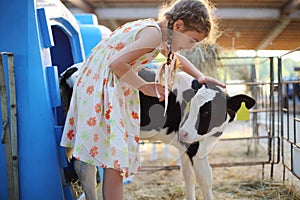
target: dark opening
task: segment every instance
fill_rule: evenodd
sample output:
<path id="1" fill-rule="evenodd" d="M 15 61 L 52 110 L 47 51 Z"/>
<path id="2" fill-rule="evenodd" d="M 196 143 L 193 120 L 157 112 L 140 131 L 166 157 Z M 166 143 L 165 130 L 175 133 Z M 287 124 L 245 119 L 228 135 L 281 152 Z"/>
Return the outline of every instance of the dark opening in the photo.
<path id="1" fill-rule="evenodd" d="M 52 63 L 53 65 L 58 67 L 58 70 L 59 74 L 69 67 L 74 64 L 74 63 L 70 41 L 67 35 L 60 28 L 56 26 L 52 26 L 51 28 L 52 28 L 53 37 L 55 46 L 50 48 L 51 54 Z"/>
<path id="2" fill-rule="evenodd" d="M 53 66 L 57 66 L 58 70 L 58 74 L 60 74 L 64 71 L 69 67 L 74 64 L 71 45 L 69 38 L 61 28 L 57 26 L 52 26 L 51 29 L 52 29 L 54 44 L 55 46 L 50 48 L 52 64 Z M 65 121 L 65 117 L 63 111 L 63 106 L 60 106 L 56 108 L 57 120 L 57 125 L 59 125 L 63 126 Z"/>

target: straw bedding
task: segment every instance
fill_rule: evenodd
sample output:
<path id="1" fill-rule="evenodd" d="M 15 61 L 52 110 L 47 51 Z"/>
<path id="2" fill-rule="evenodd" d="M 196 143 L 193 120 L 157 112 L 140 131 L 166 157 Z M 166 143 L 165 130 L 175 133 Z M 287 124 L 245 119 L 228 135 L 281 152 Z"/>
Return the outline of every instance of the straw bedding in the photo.
<path id="1" fill-rule="evenodd" d="M 214 199 L 221 200 L 233 199 L 242 200 L 259 200 L 263 199 L 278 200 L 300 200 L 300 181 L 288 172 L 286 172 L 286 179 L 283 183 L 282 178 L 283 171 L 281 162 L 280 164 L 274 164 L 273 179 L 271 179 L 270 172 L 270 165 L 265 165 L 264 168 L 260 165 L 233 167 L 213 167 L 213 193 Z M 185 190 L 183 178 L 180 171 L 176 167 L 172 170 L 161 170 L 162 167 L 178 165 L 178 152 L 174 147 L 169 146 L 167 155 L 163 144 L 156 144 L 155 148 L 158 159 L 154 161 L 152 160 L 153 156 L 152 152 L 153 148 L 152 144 L 145 144 L 141 146 L 141 156 L 143 160 L 142 165 L 142 172 L 134 175 L 130 183 L 124 185 L 124 194 L 125 200 L 171 200 L 184 199 L 185 195 Z M 209 156 L 210 163 L 237 162 L 251 162 L 268 160 L 267 151 L 264 145 L 264 141 L 230 140 L 228 141 L 219 141 L 214 149 Z M 79 196 L 82 192 L 78 182 L 73 184 L 75 196 Z M 202 199 L 200 188 L 196 185 L 197 200 Z M 227 133 L 227 138 L 235 137 L 233 130 Z M 98 199 L 101 199 L 101 185 L 98 186 Z M 248 131 L 241 131 L 245 133 Z M 154 168 L 159 170 L 153 170 Z"/>

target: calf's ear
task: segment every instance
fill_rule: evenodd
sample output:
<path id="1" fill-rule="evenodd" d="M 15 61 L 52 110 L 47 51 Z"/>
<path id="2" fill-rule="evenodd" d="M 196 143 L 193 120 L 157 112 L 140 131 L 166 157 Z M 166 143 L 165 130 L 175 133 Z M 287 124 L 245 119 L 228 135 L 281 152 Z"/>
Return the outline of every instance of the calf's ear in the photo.
<path id="1" fill-rule="evenodd" d="M 253 100 L 253 98 L 243 94 L 239 94 L 241 95 L 237 95 L 230 97 L 227 98 L 227 108 L 229 108 L 235 111 L 236 113 L 240 107 L 242 102 L 245 102 L 245 104 L 247 108 L 247 109 L 251 109 L 255 104 L 256 102 L 254 98 Z"/>
<path id="2" fill-rule="evenodd" d="M 63 82 L 71 76 L 72 76 L 72 74 L 76 72 L 78 69 L 77 67 L 71 67 L 69 68 L 61 74 L 60 78 L 60 82 Z"/>
<path id="3" fill-rule="evenodd" d="M 235 116 L 236 112 L 238 111 L 240 107 L 242 102 L 245 102 L 245 105 L 247 109 L 251 109 L 255 104 L 257 102 L 253 98 L 243 94 L 239 94 L 241 95 L 236 95 L 231 97 L 227 97 L 227 110 L 230 116 L 230 121 L 232 121 Z"/>

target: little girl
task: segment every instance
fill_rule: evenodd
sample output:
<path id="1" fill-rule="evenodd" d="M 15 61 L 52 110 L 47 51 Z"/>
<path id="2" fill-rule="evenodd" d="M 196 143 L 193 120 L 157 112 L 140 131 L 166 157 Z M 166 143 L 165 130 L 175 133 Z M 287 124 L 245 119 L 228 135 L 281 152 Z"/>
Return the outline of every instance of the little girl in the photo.
<path id="1" fill-rule="evenodd" d="M 78 78 L 75 84 L 69 110 L 67 116 L 61 141 L 61 145 L 67 148 L 67 155 L 69 159 L 73 156 L 76 158 L 75 167 L 80 178 L 83 179 L 87 176 L 96 176 L 96 166 L 104 167 L 103 188 L 103 199 L 114 199 L 119 200 L 123 199 L 123 189 L 122 178 L 130 175 L 139 171 L 141 167 L 139 155 L 140 112 L 139 97 L 139 91 L 149 96 L 158 97 L 160 101 L 166 99 L 173 80 L 173 75 L 177 67 L 194 77 L 201 83 L 212 83 L 224 88 L 225 85 L 212 78 L 204 76 L 186 59 L 175 52 L 182 49 L 190 49 L 196 43 L 201 41 L 209 36 L 215 26 L 211 17 L 208 5 L 199 0 L 178 0 L 170 5 L 164 12 L 163 18 L 158 21 L 147 19 L 130 22 L 118 28 L 106 39 L 100 42 L 94 49 L 92 53 L 84 63 L 78 74 Z M 160 79 L 164 84 L 156 82 L 146 82 L 137 75 L 138 71 L 156 57 L 160 52 L 166 56 L 167 62 L 161 67 Z M 96 199 L 95 191 L 87 191 L 83 185 L 87 199 Z M 85 174 L 80 171 L 83 165 L 88 165 L 89 171 L 93 173 Z M 96 183 L 95 178 L 93 182 L 93 188 Z"/>

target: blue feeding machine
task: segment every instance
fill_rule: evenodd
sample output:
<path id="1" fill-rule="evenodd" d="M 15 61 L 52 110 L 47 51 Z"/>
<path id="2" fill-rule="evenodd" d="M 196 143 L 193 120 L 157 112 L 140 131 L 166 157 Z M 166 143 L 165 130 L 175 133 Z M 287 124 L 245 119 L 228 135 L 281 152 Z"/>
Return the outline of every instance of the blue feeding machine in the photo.
<path id="1" fill-rule="evenodd" d="M 39 199 L 52 200 L 75 199 L 71 186 L 66 177 L 70 165 L 66 159 L 64 149 L 59 145 L 64 121 L 59 85 L 59 74 L 72 65 L 83 61 L 90 54 L 91 50 L 110 30 L 98 24 L 95 16 L 91 14 L 84 14 L 75 16 L 58 0 L 0 0 L 0 12 L 5 16 L 0 23 L 0 50 L 1 54 L 0 65 L 0 108 L 1 112 L 0 119 L 0 126 L 2 143 L 0 143 L 0 200 L 17 199 L 26 200 Z"/>

